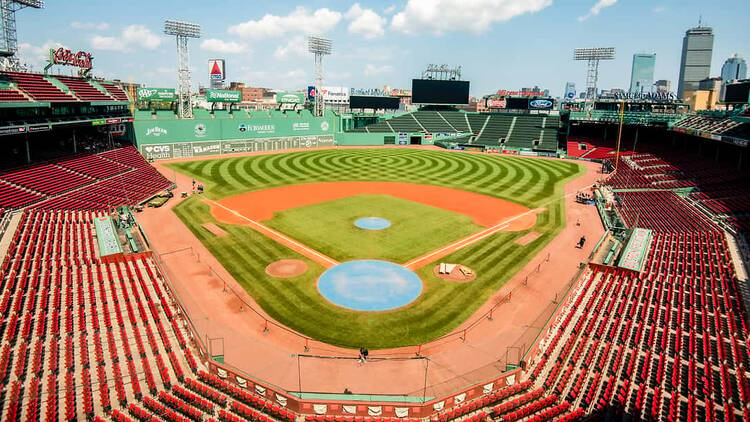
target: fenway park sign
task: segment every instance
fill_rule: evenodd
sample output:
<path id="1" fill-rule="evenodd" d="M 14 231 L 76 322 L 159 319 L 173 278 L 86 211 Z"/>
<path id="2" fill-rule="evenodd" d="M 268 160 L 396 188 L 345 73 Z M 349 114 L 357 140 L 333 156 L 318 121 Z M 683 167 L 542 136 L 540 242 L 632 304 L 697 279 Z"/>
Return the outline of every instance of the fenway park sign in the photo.
<path id="1" fill-rule="evenodd" d="M 50 64 L 57 65 L 64 65 L 77 67 L 89 70 L 92 68 L 92 63 L 93 57 L 91 53 L 80 51 L 74 53 L 70 50 L 60 46 L 57 50 L 53 49 L 50 49 Z"/>

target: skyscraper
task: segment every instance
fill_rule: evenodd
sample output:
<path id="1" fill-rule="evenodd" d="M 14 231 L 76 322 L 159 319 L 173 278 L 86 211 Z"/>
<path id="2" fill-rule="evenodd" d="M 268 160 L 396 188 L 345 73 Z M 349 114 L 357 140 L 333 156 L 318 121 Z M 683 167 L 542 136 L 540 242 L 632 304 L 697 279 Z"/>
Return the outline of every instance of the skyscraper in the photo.
<path id="1" fill-rule="evenodd" d="M 576 93 L 575 83 L 573 82 L 567 82 L 565 88 L 565 90 L 563 99 L 566 100 L 571 100 L 575 99 Z"/>
<path id="2" fill-rule="evenodd" d="M 722 67 L 721 76 L 722 80 L 726 83 L 733 80 L 744 79 L 747 77 L 747 65 L 745 61 L 742 57 L 735 53 L 725 61 Z"/>
<path id="3" fill-rule="evenodd" d="M 669 93 L 671 89 L 671 82 L 668 80 L 657 80 L 654 84 L 657 93 Z"/>
<path id="4" fill-rule="evenodd" d="M 704 27 L 700 26 L 687 30 L 683 39 L 683 43 L 677 94 L 679 98 L 685 98 L 685 91 L 693 91 L 697 89 L 699 81 L 709 77 L 713 45 L 714 38 L 712 28 L 708 27 Z"/>
<path id="5" fill-rule="evenodd" d="M 638 93 L 649 92 L 651 91 L 654 79 L 654 71 L 656 55 L 654 54 L 634 54 L 632 64 L 630 88 L 630 93 Z"/>

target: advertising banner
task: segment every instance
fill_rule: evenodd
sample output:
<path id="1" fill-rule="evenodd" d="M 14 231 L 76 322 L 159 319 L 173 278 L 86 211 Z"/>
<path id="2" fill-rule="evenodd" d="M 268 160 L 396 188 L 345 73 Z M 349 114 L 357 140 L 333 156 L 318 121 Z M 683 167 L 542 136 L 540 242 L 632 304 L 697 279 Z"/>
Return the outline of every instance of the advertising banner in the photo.
<path id="1" fill-rule="evenodd" d="M 142 101 L 174 101 L 176 98 L 176 93 L 175 89 L 171 88 L 137 88 L 137 100 Z"/>
<path id="2" fill-rule="evenodd" d="M 141 152 L 147 160 L 157 160 L 192 157 L 245 152 L 255 152 L 279 150 L 294 148 L 313 148 L 323 146 L 332 146 L 335 138 L 331 135 L 322 135 L 320 136 L 304 136 L 277 138 L 279 137 L 248 140 L 237 140 L 206 142 L 190 142 L 151 144 L 138 146 Z"/>
<path id="3" fill-rule="evenodd" d="M 551 99 L 534 99 L 529 101 L 529 109 L 536 110 L 552 110 L 554 103 Z"/>
<path id="4" fill-rule="evenodd" d="M 225 59 L 211 59 L 208 61 L 209 73 L 209 80 L 212 82 L 224 82 L 226 78 L 225 67 Z"/>
<path id="5" fill-rule="evenodd" d="M 305 100 L 304 94 L 298 93 L 277 93 L 275 96 L 276 103 L 281 104 L 304 104 Z"/>
<path id="6" fill-rule="evenodd" d="M 206 97 L 208 102 L 234 103 L 238 103 L 241 102 L 241 91 L 214 90 L 206 90 Z"/>

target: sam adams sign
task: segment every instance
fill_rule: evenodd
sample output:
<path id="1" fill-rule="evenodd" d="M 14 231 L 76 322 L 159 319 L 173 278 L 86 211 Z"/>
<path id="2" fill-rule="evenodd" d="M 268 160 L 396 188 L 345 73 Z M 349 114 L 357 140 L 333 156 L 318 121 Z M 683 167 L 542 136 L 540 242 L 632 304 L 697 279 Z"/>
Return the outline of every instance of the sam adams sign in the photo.
<path id="1" fill-rule="evenodd" d="M 206 97 L 208 102 L 234 103 L 238 103 L 241 102 L 241 91 L 213 90 L 206 90 Z"/>

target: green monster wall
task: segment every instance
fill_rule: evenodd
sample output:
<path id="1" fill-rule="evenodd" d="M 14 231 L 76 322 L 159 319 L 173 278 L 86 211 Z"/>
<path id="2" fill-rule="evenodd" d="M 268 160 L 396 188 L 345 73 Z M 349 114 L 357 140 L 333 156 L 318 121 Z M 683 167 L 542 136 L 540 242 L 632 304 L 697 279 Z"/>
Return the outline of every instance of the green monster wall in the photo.
<path id="1" fill-rule="evenodd" d="M 339 126 L 338 117 L 333 116 L 324 118 L 300 118 L 232 119 L 196 119 L 192 120 L 164 119 L 141 119 L 134 121 L 133 126 L 135 144 L 146 158 L 155 160 L 243 152 L 277 150 L 293 148 L 310 148 L 334 144 L 334 134 Z"/>

